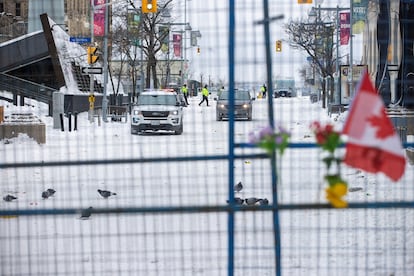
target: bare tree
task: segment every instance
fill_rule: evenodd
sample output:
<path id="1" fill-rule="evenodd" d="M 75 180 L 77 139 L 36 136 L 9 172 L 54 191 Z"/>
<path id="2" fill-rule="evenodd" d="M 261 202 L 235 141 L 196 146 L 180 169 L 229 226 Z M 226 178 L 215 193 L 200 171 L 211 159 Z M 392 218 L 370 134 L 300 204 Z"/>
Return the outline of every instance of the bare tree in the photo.
<path id="1" fill-rule="evenodd" d="M 116 88 L 115 90 L 114 88 L 114 94 L 117 95 L 119 91 L 119 86 L 121 82 L 121 78 L 123 74 L 124 69 L 123 69 L 126 64 L 129 51 L 129 45 L 130 44 L 125 41 L 125 37 L 127 36 L 127 30 L 122 25 L 118 25 L 114 27 L 113 26 L 112 35 L 112 42 L 113 52 L 118 58 L 120 62 L 119 67 L 116 69 L 111 68 L 110 72 L 114 73 L 118 80 L 118 84 Z M 135 93 L 135 88 L 133 92 Z"/>
<path id="2" fill-rule="evenodd" d="M 322 107 L 326 108 L 326 77 L 333 79 L 333 74 L 335 71 L 335 61 L 333 58 L 334 47 L 338 47 L 333 42 L 334 26 L 320 22 L 321 23 L 305 23 L 297 21 L 292 21 L 285 25 L 285 30 L 289 37 L 290 47 L 303 50 L 309 55 L 312 66 L 321 77 L 322 79 Z M 334 88 L 334 83 L 331 81 L 331 92 Z"/>
<path id="3" fill-rule="evenodd" d="M 137 42 L 139 40 L 139 36 L 128 28 L 126 24 L 118 24 L 113 30 L 113 48 L 114 54 L 116 54 L 119 60 L 119 64 L 118 71 L 114 72 L 116 73 L 119 80 L 124 73 L 124 69 L 127 65 L 128 69 L 128 77 L 132 84 L 132 96 L 133 100 L 137 94 L 137 87 L 138 77 L 141 73 L 140 71 L 141 59 L 139 50 L 139 46 Z M 123 15 L 127 17 L 128 15 L 124 13 Z"/>
<path id="4" fill-rule="evenodd" d="M 173 0 L 169 0 L 163 1 L 158 3 L 158 8 L 156 13 L 141 13 L 140 9 L 136 8 L 132 0 L 129 0 L 130 5 L 141 15 L 138 34 L 142 42 L 140 46 L 144 52 L 146 59 L 146 79 L 145 86 L 150 88 L 151 78 L 154 82 L 154 87 L 157 88 L 158 86 L 158 81 L 156 68 L 157 64 L 157 54 L 161 49 L 164 41 L 169 35 L 169 31 L 159 32 L 158 29 L 159 25 L 165 24 L 164 20 L 165 20 L 162 16 L 164 12 L 169 11 L 169 6 Z"/>
<path id="5" fill-rule="evenodd" d="M 169 12 L 171 0 L 158 1 L 158 8 L 156 13 L 142 13 L 141 8 L 134 5 L 134 1 L 128 0 L 128 7 L 122 6 L 118 9 L 113 9 L 113 18 L 118 18 L 120 23 L 113 26 L 112 33 L 112 45 L 114 54 L 120 62 L 118 69 L 114 72 L 120 80 L 126 66 L 128 69 L 128 77 L 132 85 L 132 98 L 135 99 L 137 92 L 137 84 L 140 79 L 141 73 L 141 68 L 145 67 L 146 77 L 144 87 L 149 88 L 152 80 L 156 89 L 159 83 L 157 73 L 157 59 L 158 53 L 162 48 L 162 44 L 169 37 L 169 32 L 159 32 L 160 26 L 166 25 L 165 18 L 162 16 L 165 11 Z M 118 92 L 119 86 L 113 90 Z"/>

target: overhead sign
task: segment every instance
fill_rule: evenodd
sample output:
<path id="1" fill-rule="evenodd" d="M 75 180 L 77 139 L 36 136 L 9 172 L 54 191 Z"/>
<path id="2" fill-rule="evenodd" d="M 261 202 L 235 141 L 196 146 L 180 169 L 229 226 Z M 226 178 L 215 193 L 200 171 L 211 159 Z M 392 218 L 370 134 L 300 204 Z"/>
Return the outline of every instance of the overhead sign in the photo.
<path id="1" fill-rule="evenodd" d="M 103 68 L 101 67 L 82 67 L 81 72 L 86 75 L 87 74 L 102 74 L 103 70 Z"/>
<path id="2" fill-rule="evenodd" d="M 70 42 L 73 42 L 81 44 L 90 43 L 91 43 L 91 38 L 89 37 L 70 37 Z"/>

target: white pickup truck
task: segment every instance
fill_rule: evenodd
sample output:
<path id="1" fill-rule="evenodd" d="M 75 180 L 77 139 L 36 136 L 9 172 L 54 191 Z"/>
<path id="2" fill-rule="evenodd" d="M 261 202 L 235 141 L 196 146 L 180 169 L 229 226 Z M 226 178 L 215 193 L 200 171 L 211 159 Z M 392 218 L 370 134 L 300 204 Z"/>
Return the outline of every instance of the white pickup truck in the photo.
<path id="1" fill-rule="evenodd" d="M 183 130 L 183 106 L 185 106 L 176 92 L 165 91 L 161 90 L 155 90 L 151 91 L 143 91 L 138 97 L 137 103 L 132 107 L 131 116 L 131 134 L 139 134 L 148 131 L 171 131 L 178 135 L 182 134 Z"/>

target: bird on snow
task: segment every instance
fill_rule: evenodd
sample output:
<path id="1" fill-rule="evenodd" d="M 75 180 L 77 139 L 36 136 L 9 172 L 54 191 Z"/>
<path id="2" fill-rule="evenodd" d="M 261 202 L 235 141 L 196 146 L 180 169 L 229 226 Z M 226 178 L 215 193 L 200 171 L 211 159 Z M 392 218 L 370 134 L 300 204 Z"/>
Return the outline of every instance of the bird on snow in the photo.
<path id="1" fill-rule="evenodd" d="M 84 209 L 81 211 L 81 215 L 80 219 L 89 219 L 89 218 L 91 215 L 91 211 L 93 208 L 94 207 L 90 207 L 86 209 Z"/>
<path id="2" fill-rule="evenodd" d="M 115 195 L 117 194 L 110 191 L 98 189 L 97 192 L 98 190 L 98 192 L 102 197 L 107 198 L 111 196 L 111 195 Z"/>
<path id="3" fill-rule="evenodd" d="M 244 203 L 244 199 L 237 197 L 235 197 L 234 200 L 236 205 L 242 205 Z M 230 203 L 229 199 L 228 201 L 227 199 L 227 203 Z"/>
<path id="4" fill-rule="evenodd" d="M 241 181 L 237 183 L 234 187 L 234 191 L 236 192 L 240 192 L 243 188 L 242 182 Z"/>
<path id="5" fill-rule="evenodd" d="M 267 198 L 262 198 L 264 199 L 260 199 L 259 204 L 260 205 L 269 205 L 269 202 Z"/>
<path id="6" fill-rule="evenodd" d="M 254 205 L 261 200 L 261 199 L 253 197 L 249 198 L 247 198 L 245 199 L 245 203 L 248 205 Z"/>
<path id="7" fill-rule="evenodd" d="M 47 199 L 50 195 L 48 191 L 43 191 L 42 193 L 42 197 L 43 199 Z"/>
<path id="8" fill-rule="evenodd" d="M 3 197 L 3 201 L 4 200 L 9 202 L 16 199 L 18 198 L 12 195 L 7 194 L 9 195 Z"/>
<path id="9" fill-rule="evenodd" d="M 54 195 L 56 191 L 54 189 L 48 188 L 47 191 L 49 194 L 49 196 L 53 196 Z"/>

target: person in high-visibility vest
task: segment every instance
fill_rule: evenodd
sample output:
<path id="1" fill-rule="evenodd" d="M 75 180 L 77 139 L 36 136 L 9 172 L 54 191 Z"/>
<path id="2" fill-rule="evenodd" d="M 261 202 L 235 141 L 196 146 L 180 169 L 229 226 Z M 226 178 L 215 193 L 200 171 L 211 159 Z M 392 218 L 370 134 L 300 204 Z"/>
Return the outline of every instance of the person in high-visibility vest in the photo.
<path id="1" fill-rule="evenodd" d="M 202 100 L 199 104 L 199 107 L 205 100 L 207 104 L 207 106 L 209 106 L 208 101 L 209 92 L 207 88 L 207 85 L 205 85 L 201 92 L 202 94 Z"/>
<path id="2" fill-rule="evenodd" d="M 188 95 L 188 87 L 187 89 L 186 84 L 183 84 L 182 89 L 181 87 L 181 91 L 183 94 L 187 105 L 189 105 L 187 97 Z"/>
<path id="3" fill-rule="evenodd" d="M 266 97 L 267 88 L 265 84 L 263 84 L 263 86 L 261 88 L 261 93 L 263 98 L 267 98 Z"/>

